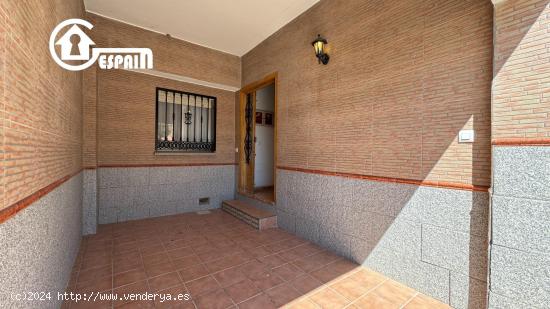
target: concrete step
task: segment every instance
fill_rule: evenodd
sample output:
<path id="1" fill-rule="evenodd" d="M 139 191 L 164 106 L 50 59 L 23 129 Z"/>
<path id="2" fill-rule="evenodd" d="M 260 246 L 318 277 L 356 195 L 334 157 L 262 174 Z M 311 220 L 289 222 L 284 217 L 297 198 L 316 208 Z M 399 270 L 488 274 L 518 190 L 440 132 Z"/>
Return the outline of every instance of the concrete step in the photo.
<path id="1" fill-rule="evenodd" d="M 251 205 L 244 201 L 240 200 L 228 200 L 222 202 L 222 209 L 232 215 L 257 229 L 262 230 L 277 227 L 277 218 L 275 214 L 269 211 L 257 208 Z"/>

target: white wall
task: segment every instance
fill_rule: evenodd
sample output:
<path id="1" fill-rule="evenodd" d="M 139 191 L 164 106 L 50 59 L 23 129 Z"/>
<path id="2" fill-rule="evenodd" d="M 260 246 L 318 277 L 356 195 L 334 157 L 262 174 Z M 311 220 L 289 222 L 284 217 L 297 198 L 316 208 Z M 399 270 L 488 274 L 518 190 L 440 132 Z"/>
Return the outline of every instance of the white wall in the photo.
<path id="1" fill-rule="evenodd" d="M 273 186 L 274 142 L 274 126 L 268 126 L 256 125 L 256 141 L 255 148 L 256 152 L 255 163 L 254 186 L 258 187 Z M 256 92 L 256 110 L 258 110 L 274 112 L 274 84 L 270 85 L 260 89 Z"/>

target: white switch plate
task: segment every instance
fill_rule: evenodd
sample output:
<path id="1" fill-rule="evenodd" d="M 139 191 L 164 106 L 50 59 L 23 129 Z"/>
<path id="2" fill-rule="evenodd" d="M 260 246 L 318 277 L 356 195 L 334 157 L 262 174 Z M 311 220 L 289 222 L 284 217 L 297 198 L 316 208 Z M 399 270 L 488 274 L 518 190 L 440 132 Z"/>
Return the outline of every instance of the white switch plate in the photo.
<path id="1" fill-rule="evenodd" d="M 475 135 L 474 130 L 461 130 L 459 133 L 459 143 L 473 143 L 475 139 Z"/>

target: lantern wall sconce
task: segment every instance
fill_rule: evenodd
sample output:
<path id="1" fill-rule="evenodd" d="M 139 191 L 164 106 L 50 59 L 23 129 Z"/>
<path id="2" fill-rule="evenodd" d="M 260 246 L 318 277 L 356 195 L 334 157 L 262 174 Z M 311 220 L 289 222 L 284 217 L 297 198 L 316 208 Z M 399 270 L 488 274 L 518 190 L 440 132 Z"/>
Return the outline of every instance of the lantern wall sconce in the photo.
<path id="1" fill-rule="evenodd" d="M 327 55 L 325 49 L 327 42 L 327 40 L 323 38 L 319 33 L 317 37 L 312 43 L 312 44 L 315 50 L 315 54 L 318 59 L 318 64 L 323 63 L 325 66 L 328 62 L 330 58 L 328 54 Z"/>

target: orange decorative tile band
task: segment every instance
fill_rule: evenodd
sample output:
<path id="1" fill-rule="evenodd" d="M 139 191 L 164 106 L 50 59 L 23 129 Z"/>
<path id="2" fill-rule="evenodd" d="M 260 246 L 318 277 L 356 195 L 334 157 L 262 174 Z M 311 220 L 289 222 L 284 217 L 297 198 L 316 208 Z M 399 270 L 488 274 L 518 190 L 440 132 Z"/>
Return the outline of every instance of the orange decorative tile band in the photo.
<path id="1" fill-rule="evenodd" d="M 283 166 L 277 166 L 278 169 L 292 171 L 315 174 L 350 178 L 384 182 L 408 184 L 441 188 L 464 190 L 472 191 L 487 192 L 490 187 L 484 186 L 467 184 L 450 182 L 440 181 L 418 180 L 377 176 L 348 173 L 333 172 L 300 168 L 287 167 Z"/>
<path id="2" fill-rule="evenodd" d="M 494 139 L 492 142 L 493 145 L 498 146 L 550 146 L 550 138 L 501 138 L 499 139 Z"/>
<path id="3" fill-rule="evenodd" d="M 64 183 L 82 171 L 82 169 L 70 175 L 68 175 L 54 182 L 32 194 L 8 207 L 4 209 L 0 210 L 0 224 L 1 224 L 17 214 L 19 212 L 26 208 Z"/>

